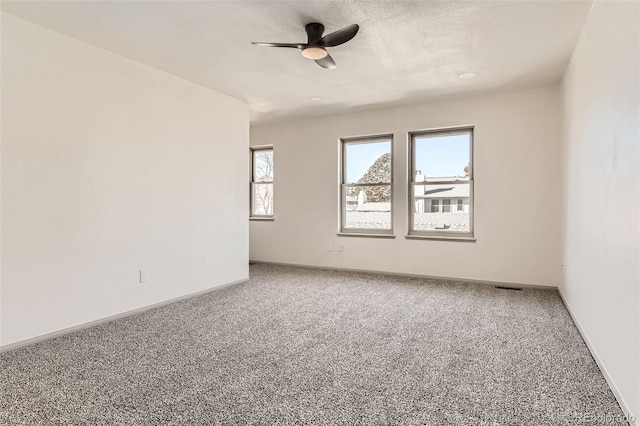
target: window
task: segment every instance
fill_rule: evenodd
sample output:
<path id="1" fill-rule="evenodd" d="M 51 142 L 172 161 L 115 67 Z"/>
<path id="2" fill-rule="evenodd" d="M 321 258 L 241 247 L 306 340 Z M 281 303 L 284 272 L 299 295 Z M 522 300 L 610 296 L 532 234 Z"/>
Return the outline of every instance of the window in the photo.
<path id="1" fill-rule="evenodd" d="M 473 238 L 473 163 L 472 159 L 473 139 L 473 128 L 461 128 L 433 131 L 415 132 L 410 134 L 410 193 L 411 201 L 409 234 L 416 236 L 447 238 Z M 455 208 L 451 205 L 455 202 Z"/>
<path id="2" fill-rule="evenodd" d="M 354 139 L 342 139 L 341 144 L 341 180 L 340 195 L 341 201 L 340 232 L 345 233 L 376 234 L 392 234 L 392 136 L 377 136 Z"/>
<path id="3" fill-rule="evenodd" d="M 268 219 L 273 218 L 273 190 L 274 160 L 272 147 L 260 147 L 258 148 L 251 148 L 251 183 L 250 192 L 251 218 L 260 219 Z"/>

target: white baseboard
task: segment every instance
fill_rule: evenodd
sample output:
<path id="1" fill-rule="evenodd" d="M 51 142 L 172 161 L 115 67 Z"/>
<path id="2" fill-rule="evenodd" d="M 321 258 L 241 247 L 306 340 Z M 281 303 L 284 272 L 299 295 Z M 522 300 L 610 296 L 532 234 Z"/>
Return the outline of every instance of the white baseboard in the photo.
<path id="1" fill-rule="evenodd" d="M 558 288 L 558 292 L 565 306 L 578 330 L 586 344 L 592 356 L 602 373 L 606 381 L 613 393 L 622 410 L 629 420 L 629 425 L 634 426 L 638 426 L 638 418 L 635 413 L 631 412 L 629 407 L 622 395 L 619 391 L 615 383 L 612 379 L 606 367 L 600 358 L 596 349 L 590 340 L 567 301 L 563 295 L 561 290 Z"/>
<path id="2" fill-rule="evenodd" d="M 484 280 L 438 276 L 387 271 L 383 271 L 364 269 L 349 268 L 301 264 L 268 261 L 250 260 L 249 263 L 263 264 L 267 264 L 315 269 L 341 271 L 352 272 L 356 272 L 394 276 L 418 278 L 438 280 L 455 281 L 477 284 L 481 284 L 495 286 L 505 286 L 525 288 L 538 289 L 557 290 L 558 286 L 542 285 L 526 284 L 514 282 L 508 282 Z"/>
<path id="3" fill-rule="evenodd" d="M 5 345 L 0 346 L 0 353 L 5 352 L 46 340 L 47 340 L 88 328 L 104 323 L 147 311 L 159 307 L 205 294 L 217 290 L 245 282 L 249 280 L 248 278 L 225 283 L 192 293 L 187 294 L 149 305 L 102 318 L 51 332 Z"/>

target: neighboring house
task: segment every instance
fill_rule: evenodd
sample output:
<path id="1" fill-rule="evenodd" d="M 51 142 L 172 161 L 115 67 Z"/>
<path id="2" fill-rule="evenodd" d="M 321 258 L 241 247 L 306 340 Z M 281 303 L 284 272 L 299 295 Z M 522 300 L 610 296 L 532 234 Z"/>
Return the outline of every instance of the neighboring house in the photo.
<path id="1" fill-rule="evenodd" d="M 349 211 L 355 210 L 358 206 L 360 202 L 359 199 L 358 195 L 347 195 L 346 198 L 346 210 Z"/>
<path id="2" fill-rule="evenodd" d="M 469 213 L 469 200 L 470 198 L 468 178 L 457 176 L 452 177 L 446 177 L 428 178 L 435 182 L 448 181 L 453 183 L 440 183 L 420 185 L 415 185 L 414 206 L 416 213 Z M 417 173 L 415 182 L 421 182 L 425 181 L 425 176 Z"/>
<path id="3" fill-rule="evenodd" d="M 357 195 L 350 195 L 346 196 L 346 207 L 347 211 L 370 212 L 386 212 L 390 211 L 390 202 L 368 202 L 366 193 L 363 189 L 358 191 Z"/>
<path id="4" fill-rule="evenodd" d="M 420 185 L 415 185 L 414 208 L 415 213 L 469 213 L 469 183 L 467 177 L 455 176 L 453 177 L 438 177 L 429 179 L 437 182 L 446 181 L 453 182 L 444 184 L 439 183 Z M 359 191 L 357 195 L 347 196 L 347 211 L 369 212 L 390 211 L 390 203 L 386 202 L 367 202 L 367 197 L 365 191 Z M 416 182 L 425 182 L 425 175 L 418 174 L 416 177 Z"/>

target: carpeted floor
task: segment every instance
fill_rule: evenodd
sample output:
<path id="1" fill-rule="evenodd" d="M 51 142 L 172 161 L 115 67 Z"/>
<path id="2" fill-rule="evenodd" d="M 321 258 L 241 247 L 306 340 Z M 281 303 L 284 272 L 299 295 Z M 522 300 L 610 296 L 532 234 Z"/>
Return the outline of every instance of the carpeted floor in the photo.
<path id="1" fill-rule="evenodd" d="M 613 424 L 605 421 L 624 417 L 622 412 L 555 290 L 500 290 L 487 285 L 258 264 L 251 267 L 251 281 L 5 353 L 0 356 L 0 425 L 72 424 L 77 425 L 121 424 L 126 425 L 189 424 L 503 425 Z"/>

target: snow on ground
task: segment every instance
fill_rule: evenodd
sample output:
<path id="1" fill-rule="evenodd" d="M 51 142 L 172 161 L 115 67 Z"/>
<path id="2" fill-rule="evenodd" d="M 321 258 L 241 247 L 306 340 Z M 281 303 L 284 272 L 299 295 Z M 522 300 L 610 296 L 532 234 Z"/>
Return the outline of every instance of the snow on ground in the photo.
<path id="1" fill-rule="evenodd" d="M 454 212 L 456 213 L 414 213 L 415 227 L 416 230 L 435 230 L 444 226 L 445 224 L 449 226 L 448 231 L 469 232 L 469 213 Z M 346 215 L 347 228 L 382 229 L 390 229 L 391 217 L 390 212 L 370 212 L 348 211 Z"/>

